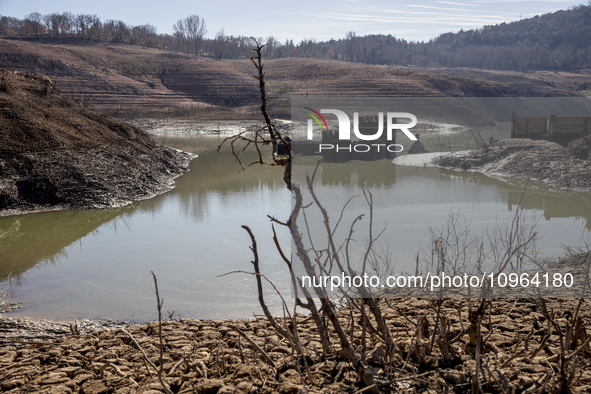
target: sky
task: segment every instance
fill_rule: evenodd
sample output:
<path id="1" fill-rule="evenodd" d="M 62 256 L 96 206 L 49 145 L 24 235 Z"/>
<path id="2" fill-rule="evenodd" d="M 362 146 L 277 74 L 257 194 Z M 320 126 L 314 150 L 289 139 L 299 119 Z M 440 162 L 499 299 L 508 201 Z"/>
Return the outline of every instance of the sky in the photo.
<path id="1" fill-rule="evenodd" d="M 131 25 L 153 24 L 160 33 L 172 33 L 172 27 L 176 21 L 194 13 L 205 20 L 208 32 L 207 36 L 211 38 L 223 28 L 226 35 L 240 35 L 266 38 L 271 35 L 283 42 L 287 39 L 293 39 L 296 44 L 303 39 L 315 39 L 319 41 L 343 38 L 348 31 L 353 31 L 359 36 L 370 34 L 388 34 L 410 41 L 427 41 L 443 33 L 478 28 L 483 26 L 509 22 L 579 5 L 582 1 L 514 0 L 337 0 L 314 1 L 310 0 L 291 1 L 269 0 L 228 1 L 220 0 L 101 0 L 97 1 L 65 0 L 58 1 L 44 0 L 0 0 L 0 15 L 22 18 L 31 12 L 48 13 L 69 11 L 73 13 L 96 14 L 104 21 L 108 19 L 122 20 Z"/>

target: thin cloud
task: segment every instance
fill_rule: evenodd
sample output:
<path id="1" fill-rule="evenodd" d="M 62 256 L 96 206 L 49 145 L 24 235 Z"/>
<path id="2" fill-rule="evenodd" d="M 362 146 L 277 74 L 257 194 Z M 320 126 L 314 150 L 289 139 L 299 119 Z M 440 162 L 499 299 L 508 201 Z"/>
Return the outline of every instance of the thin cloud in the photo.
<path id="1" fill-rule="evenodd" d="M 435 23 L 453 25 L 460 24 L 466 26 L 474 26 L 478 27 L 483 25 L 501 23 L 507 20 L 498 16 L 484 16 L 464 15 L 460 16 L 456 15 L 444 15 L 433 13 L 433 18 L 420 13 L 414 13 L 418 16 L 407 16 L 401 17 L 391 16 L 393 17 L 370 15 L 362 15 L 334 14 L 319 14 L 315 17 L 338 20 L 373 23 L 420 23 L 431 24 Z M 462 17 L 459 21 L 458 17 Z"/>
<path id="2" fill-rule="evenodd" d="M 484 7 L 481 5 L 474 4 L 460 3 L 444 1 L 438 1 L 438 3 L 442 4 L 446 4 L 462 6 L 482 7 Z"/>
<path id="3" fill-rule="evenodd" d="M 478 10 L 468 9 L 450 8 L 421 5 L 406 5 L 404 6 L 410 7 L 432 9 L 451 11 L 458 11 L 471 12 L 475 12 Z"/>
<path id="4" fill-rule="evenodd" d="M 444 20 L 453 20 L 456 18 L 469 18 L 469 20 L 473 20 L 474 18 L 478 18 L 481 20 L 490 20 L 492 21 L 497 20 L 506 21 L 508 17 L 504 16 L 498 14 L 500 13 L 492 14 L 487 14 L 483 15 L 479 14 L 474 15 L 458 14 L 443 14 L 439 12 L 424 12 L 412 11 L 390 10 L 382 10 L 379 12 L 398 13 L 416 15 L 433 15 L 440 19 Z M 513 16 L 517 13 L 512 13 Z"/>

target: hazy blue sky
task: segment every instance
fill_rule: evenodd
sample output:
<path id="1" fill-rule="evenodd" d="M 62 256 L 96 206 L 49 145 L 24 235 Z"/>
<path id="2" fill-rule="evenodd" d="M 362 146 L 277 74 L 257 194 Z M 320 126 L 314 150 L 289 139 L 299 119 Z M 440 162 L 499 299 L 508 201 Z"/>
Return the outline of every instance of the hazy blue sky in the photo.
<path id="1" fill-rule="evenodd" d="M 426 41 L 444 32 L 476 28 L 487 25 L 513 21 L 581 4 L 581 1 L 511 0 L 393 0 L 389 1 L 379 0 L 276 1 L 266 0 L 234 1 L 214 0 L 201 1 L 177 0 L 98 0 L 92 1 L 70 0 L 53 1 L 49 0 L 0 0 L 0 14 L 20 18 L 32 12 L 48 13 L 61 12 L 96 14 L 103 19 L 120 19 L 131 25 L 150 23 L 156 27 L 159 33 L 172 33 L 172 26 L 177 20 L 195 13 L 206 21 L 208 32 L 207 36 L 213 37 L 222 27 L 227 35 L 242 35 L 260 37 L 274 36 L 282 41 L 291 37 L 296 43 L 305 38 L 314 38 L 320 41 L 332 38 L 343 38 L 346 31 L 355 31 L 357 35 L 376 34 L 389 34 L 411 41 Z"/>

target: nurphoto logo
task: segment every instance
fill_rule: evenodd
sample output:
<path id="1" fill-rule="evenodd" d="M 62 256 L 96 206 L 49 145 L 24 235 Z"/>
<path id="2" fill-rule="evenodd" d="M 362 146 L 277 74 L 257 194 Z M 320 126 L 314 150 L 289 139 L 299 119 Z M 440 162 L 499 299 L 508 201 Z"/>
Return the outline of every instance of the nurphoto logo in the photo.
<path id="1" fill-rule="evenodd" d="M 313 141 L 314 121 L 316 121 L 322 133 L 331 133 L 326 120 L 322 114 L 331 114 L 336 116 L 338 123 L 338 139 L 335 138 L 328 143 L 327 139 L 323 137 L 323 143 L 319 144 L 319 153 L 329 150 L 344 151 L 364 153 L 374 149 L 378 152 L 383 148 L 390 152 L 401 152 L 403 149 L 402 145 L 394 143 L 390 144 L 388 142 L 396 141 L 394 131 L 401 130 L 411 141 L 417 141 L 417 137 L 409 130 L 417 124 L 417 119 L 415 115 L 405 112 L 387 112 L 385 117 L 386 119 L 386 133 L 384 139 L 384 112 L 378 112 L 377 119 L 378 124 L 376 133 L 368 134 L 365 128 L 362 133 L 360 126 L 359 112 L 353 112 L 353 132 L 356 138 L 360 141 L 382 141 L 385 143 L 377 143 L 367 144 L 361 143 L 345 145 L 339 145 L 338 141 L 351 141 L 351 122 L 350 118 L 344 111 L 336 109 L 321 109 L 318 111 L 308 107 L 302 107 L 308 111 L 304 113 L 310 117 L 307 123 L 307 141 Z M 399 123 L 405 119 L 410 120 L 410 123 Z"/>

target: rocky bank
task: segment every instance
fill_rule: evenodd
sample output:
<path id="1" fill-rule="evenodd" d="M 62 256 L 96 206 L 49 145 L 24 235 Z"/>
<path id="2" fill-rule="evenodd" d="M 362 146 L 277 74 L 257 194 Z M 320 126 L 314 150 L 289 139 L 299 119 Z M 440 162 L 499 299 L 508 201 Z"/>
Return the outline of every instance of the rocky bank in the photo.
<path id="1" fill-rule="evenodd" d="M 187 171 L 192 155 L 159 145 L 143 130 L 86 108 L 83 104 L 56 91 L 51 80 L 45 76 L 0 70 L 0 216 L 33 211 L 56 209 L 103 208 L 126 205 L 133 201 L 149 198 L 170 189 L 175 178 Z"/>
<path id="2" fill-rule="evenodd" d="M 585 192 L 591 192 L 591 162 L 588 157 L 591 146 L 591 137 L 585 137 L 570 143 L 567 148 L 549 141 L 522 139 L 509 139 L 494 142 L 480 149 L 462 153 L 457 153 L 437 157 L 433 160 L 433 164 L 447 169 L 481 172 L 488 175 L 538 181 L 550 188 L 563 189 Z"/>

